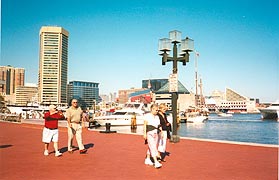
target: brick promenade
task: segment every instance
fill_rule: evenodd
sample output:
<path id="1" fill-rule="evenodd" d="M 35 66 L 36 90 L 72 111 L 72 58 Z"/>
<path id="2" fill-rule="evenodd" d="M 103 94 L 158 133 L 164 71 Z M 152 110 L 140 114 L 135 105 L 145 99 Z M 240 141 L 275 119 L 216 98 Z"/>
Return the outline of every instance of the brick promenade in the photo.
<path id="1" fill-rule="evenodd" d="M 232 144 L 180 139 L 182 140 L 178 144 L 167 143 L 167 150 L 171 154 L 165 158 L 167 162 L 163 162 L 163 167 L 159 169 L 144 164 L 144 160 L 147 146 L 144 144 L 142 136 L 137 135 L 114 133 L 116 134 L 106 134 L 84 129 L 83 134 L 83 139 L 85 146 L 88 150 L 87 154 L 81 156 L 77 150 L 72 154 L 67 153 L 67 132 L 65 127 L 59 128 L 60 135 L 59 142 L 60 148 L 64 155 L 60 157 L 55 157 L 53 153 L 46 157 L 43 154 L 43 144 L 41 141 L 42 125 L 20 124 L 0 122 L 0 160 L 1 164 L 0 171 L 0 176 L 1 180 L 9 179 L 24 180 L 42 179 L 51 180 L 69 180 L 73 179 L 78 180 L 97 179 L 138 179 L 151 180 L 155 179 L 182 180 L 188 179 L 193 180 L 214 179 L 227 180 L 231 179 L 256 180 L 278 180 L 278 147 L 268 147 Z M 49 150 L 53 150 L 52 143 Z M 77 145 L 75 139 L 73 144 Z"/>

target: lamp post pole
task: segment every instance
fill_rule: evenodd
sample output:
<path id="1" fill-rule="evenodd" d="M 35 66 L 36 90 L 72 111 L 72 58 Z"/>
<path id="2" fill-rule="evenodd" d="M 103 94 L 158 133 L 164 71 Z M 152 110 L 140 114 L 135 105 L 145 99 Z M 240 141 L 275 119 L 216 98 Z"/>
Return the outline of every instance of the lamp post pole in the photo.
<path id="1" fill-rule="evenodd" d="M 172 142 L 178 142 L 180 141 L 180 137 L 177 134 L 177 125 L 178 127 L 177 120 L 177 106 L 178 92 L 172 92 L 172 108 L 173 122 L 172 124 L 173 128 L 172 132 L 172 136 L 170 140 Z M 177 44 L 175 41 L 173 44 L 173 68 L 172 72 L 175 76 L 176 75 L 178 70 L 177 67 Z"/>
<path id="2" fill-rule="evenodd" d="M 164 38 L 159 40 L 159 49 L 160 53 L 159 53 L 162 57 L 162 65 L 165 65 L 166 62 L 172 61 L 173 63 L 173 68 L 172 73 L 173 73 L 171 77 L 175 77 L 176 78 L 176 82 L 171 84 L 169 79 L 170 91 L 172 95 L 172 115 L 173 119 L 172 126 L 172 135 L 170 141 L 175 143 L 180 141 L 180 138 L 177 133 L 177 128 L 178 124 L 177 119 L 177 106 L 178 92 L 177 71 L 178 73 L 177 63 L 178 61 L 183 63 L 184 66 L 188 61 L 189 63 L 189 52 L 194 50 L 193 44 L 194 46 L 193 40 L 186 37 L 185 39 L 181 40 L 181 32 L 175 30 L 168 33 L 170 38 Z M 168 56 L 168 53 L 171 49 L 171 42 L 173 45 L 173 57 Z M 180 51 L 178 56 L 178 44 L 182 45 L 180 46 Z"/>

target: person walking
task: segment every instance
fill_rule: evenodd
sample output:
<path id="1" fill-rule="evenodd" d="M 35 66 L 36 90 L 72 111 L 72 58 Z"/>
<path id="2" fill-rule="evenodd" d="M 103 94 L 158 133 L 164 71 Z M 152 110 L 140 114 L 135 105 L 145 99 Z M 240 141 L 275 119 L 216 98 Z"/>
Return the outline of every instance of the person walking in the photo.
<path id="1" fill-rule="evenodd" d="M 69 153 L 73 153 L 73 138 L 75 135 L 79 150 L 80 154 L 85 154 L 87 151 L 84 146 L 82 142 L 82 129 L 83 113 L 82 109 L 78 106 L 78 102 L 77 99 L 72 99 L 71 103 L 71 107 L 69 107 L 66 111 L 66 116 L 68 124 L 68 151 Z"/>
<path id="2" fill-rule="evenodd" d="M 158 152 L 157 147 L 158 149 L 158 131 L 160 131 L 159 124 L 160 126 L 160 121 L 158 115 L 157 117 L 158 106 L 157 104 L 153 104 L 152 106 L 151 104 L 151 112 L 145 115 L 144 120 L 143 133 L 143 137 L 145 140 L 146 141 L 147 139 L 148 148 L 146 156 L 145 163 L 147 165 L 154 165 L 154 166 L 155 168 L 159 168 L 163 165 L 160 163 L 159 163 L 157 158 Z M 154 164 L 153 163 L 150 158 L 151 157 L 152 157 L 154 161 Z"/>
<path id="3" fill-rule="evenodd" d="M 44 128 L 43 129 L 42 141 L 44 142 L 44 155 L 47 156 L 49 155 L 49 151 L 48 150 L 50 142 L 53 141 L 53 144 L 55 152 L 55 156 L 58 157 L 62 155 L 63 154 L 59 152 L 58 145 L 58 135 L 59 137 L 58 128 L 58 120 L 62 120 L 65 119 L 64 115 L 60 112 L 58 112 L 55 105 L 50 105 L 49 107 L 49 111 L 44 114 L 45 124 Z"/>
<path id="4" fill-rule="evenodd" d="M 166 155 L 166 149 L 167 139 L 170 139 L 170 134 L 171 124 L 168 122 L 166 113 L 167 107 L 164 102 L 159 105 L 159 110 L 158 115 L 160 120 L 160 124 L 162 128 L 162 131 L 159 137 L 159 141 L 158 150 L 160 152 L 160 156 L 162 161 L 166 161 L 164 159 Z"/>

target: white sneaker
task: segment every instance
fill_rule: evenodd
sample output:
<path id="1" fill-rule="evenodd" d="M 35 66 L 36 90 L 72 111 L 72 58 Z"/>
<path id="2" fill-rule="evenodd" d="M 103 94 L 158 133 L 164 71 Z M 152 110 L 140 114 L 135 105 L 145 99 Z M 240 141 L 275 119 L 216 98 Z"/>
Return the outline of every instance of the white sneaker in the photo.
<path id="1" fill-rule="evenodd" d="M 153 165 L 153 162 L 149 159 L 151 158 L 146 158 L 145 160 L 145 164 L 148 165 Z"/>
<path id="2" fill-rule="evenodd" d="M 48 150 L 45 150 L 44 153 L 45 156 L 48 156 L 49 154 Z"/>
<path id="3" fill-rule="evenodd" d="M 62 155 L 62 152 L 61 154 L 58 150 L 55 154 L 56 157 L 58 157 Z"/>
<path id="4" fill-rule="evenodd" d="M 162 167 L 162 164 L 158 162 L 155 162 L 154 166 L 155 168 L 159 168 Z"/>

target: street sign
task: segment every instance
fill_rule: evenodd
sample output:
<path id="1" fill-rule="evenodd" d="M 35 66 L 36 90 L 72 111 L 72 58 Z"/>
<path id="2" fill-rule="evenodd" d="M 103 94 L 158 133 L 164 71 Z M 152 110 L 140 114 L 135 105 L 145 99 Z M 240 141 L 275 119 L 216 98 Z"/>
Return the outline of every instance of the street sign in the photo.
<path id="1" fill-rule="evenodd" d="M 170 74 L 169 79 L 169 92 L 178 92 L 178 75 L 176 74 Z"/>

